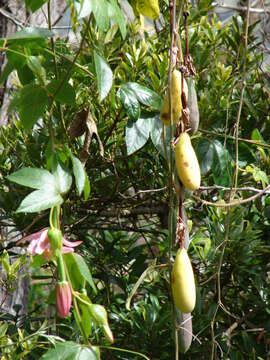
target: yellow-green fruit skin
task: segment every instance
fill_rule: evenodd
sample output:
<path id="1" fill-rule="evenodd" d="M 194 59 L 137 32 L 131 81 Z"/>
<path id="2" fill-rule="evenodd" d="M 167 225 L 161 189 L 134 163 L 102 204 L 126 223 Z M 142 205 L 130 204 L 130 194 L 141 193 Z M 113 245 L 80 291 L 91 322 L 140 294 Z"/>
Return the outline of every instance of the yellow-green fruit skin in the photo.
<path id="1" fill-rule="evenodd" d="M 175 159 L 177 172 L 179 177 L 185 188 L 192 191 L 196 190 L 200 187 L 201 177 L 200 168 L 197 157 L 191 143 L 189 135 L 185 132 L 180 134 L 179 139 L 175 147 Z"/>
<path id="2" fill-rule="evenodd" d="M 196 292 L 194 276 L 192 266 L 186 250 L 185 248 L 180 248 L 177 252 L 175 260 L 172 271 L 172 292 L 175 305 L 182 313 L 188 313 L 192 312 L 195 306 L 196 300 Z"/>
<path id="3" fill-rule="evenodd" d="M 153 20 L 156 20 L 160 15 L 159 3 L 158 0 L 137 0 L 137 9 L 139 13 Z"/>
<path id="4" fill-rule="evenodd" d="M 182 110 L 182 102 L 181 97 L 182 89 L 181 74 L 178 70 L 174 70 L 172 74 L 171 82 L 172 106 L 172 111 L 173 123 L 178 123 Z M 170 118 L 169 97 L 169 93 L 167 90 L 161 112 L 161 120 L 164 125 L 169 126 L 170 124 Z"/>

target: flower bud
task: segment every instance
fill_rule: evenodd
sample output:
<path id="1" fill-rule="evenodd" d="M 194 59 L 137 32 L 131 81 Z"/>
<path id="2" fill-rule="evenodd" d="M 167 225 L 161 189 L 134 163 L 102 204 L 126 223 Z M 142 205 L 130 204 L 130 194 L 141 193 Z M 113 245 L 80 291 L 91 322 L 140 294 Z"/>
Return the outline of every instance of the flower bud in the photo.
<path id="1" fill-rule="evenodd" d="M 48 231 L 48 236 L 50 244 L 50 245 L 53 255 L 58 256 L 60 252 L 61 254 L 62 249 L 63 239 L 61 230 L 60 230 L 56 228 L 49 228 Z"/>
<path id="2" fill-rule="evenodd" d="M 69 283 L 65 281 L 66 282 L 58 282 L 56 286 L 56 300 L 57 310 L 60 317 L 64 318 L 68 316 L 70 308 L 71 308 L 72 300 L 72 296 L 71 289 Z"/>
<path id="3" fill-rule="evenodd" d="M 114 342 L 114 338 L 108 323 L 107 313 L 104 307 L 100 305 L 96 304 L 93 304 L 89 305 L 89 308 L 92 316 L 97 325 L 102 326 L 103 331 L 107 339 L 112 343 Z"/>

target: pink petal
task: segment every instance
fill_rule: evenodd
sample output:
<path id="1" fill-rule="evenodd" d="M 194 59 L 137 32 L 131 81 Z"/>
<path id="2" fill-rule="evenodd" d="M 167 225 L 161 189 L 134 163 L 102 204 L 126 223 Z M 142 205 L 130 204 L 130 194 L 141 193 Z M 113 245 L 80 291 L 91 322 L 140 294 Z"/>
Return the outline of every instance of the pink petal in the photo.
<path id="1" fill-rule="evenodd" d="M 22 239 L 23 242 L 29 242 L 40 239 L 41 236 L 43 232 L 48 230 L 48 228 L 44 228 L 39 231 L 35 233 L 31 234 L 27 236 Z"/>
<path id="2" fill-rule="evenodd" d="M 47 234 L 47 228 L 46 228 L 34 234 L 30 235 L 26 238 L 30 243 L 27 249 L 27 252 L 32 255 L 41 254 L 47 249 L 50 247 L 49 240 Z"/>
<path id="3" fill-rule="evenodd" d="M 71 242 L 65 239 L 67 238 L 63 237 L 63 245 L 66 245 L 68 247 L 73 247 L 71 248 L 78 246 L 83 242 L 81 241 L 79 241 Z"/>
<path id="4" fill-rule="evenodd" d="M 63 254 L 68 253 L 74 252 L 74 249 L 72 248 L 63 246 L 62 249 L 62 253 L 65 253 Z"/>

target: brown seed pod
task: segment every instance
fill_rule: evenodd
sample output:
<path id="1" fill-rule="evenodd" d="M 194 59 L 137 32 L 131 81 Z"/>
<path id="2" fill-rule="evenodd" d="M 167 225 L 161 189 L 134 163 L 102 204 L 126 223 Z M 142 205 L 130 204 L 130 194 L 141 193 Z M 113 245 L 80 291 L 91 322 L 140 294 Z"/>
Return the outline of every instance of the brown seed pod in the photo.
<path id="1" fill-rule="evenodd" d="M 181 312 L 175 307 L 176 311 L 176 318 L 177 326 L 179 327 L 178 334 L 178 341 L 179 351 L 182 353 L 186 353 L 190 347 L 190 346 L 192 342 L 193 331 L 192 326 L 192 320 L 191 313 L 187 313 L 185 314 Z"/>
<path id="2" fill-rule="evenodd" d="M 189 121 L 191 130 L 191 134 L 193 134 L 197 132 L 199 124 L 199 112 L 197 99 L 197 95 L 195 87 L 195 83 L 193 79 L 192 78 L 188 78 L 187 80 L 189 97 L 188 98 L 188 107 L 190 112 L 189 113 Z"/>

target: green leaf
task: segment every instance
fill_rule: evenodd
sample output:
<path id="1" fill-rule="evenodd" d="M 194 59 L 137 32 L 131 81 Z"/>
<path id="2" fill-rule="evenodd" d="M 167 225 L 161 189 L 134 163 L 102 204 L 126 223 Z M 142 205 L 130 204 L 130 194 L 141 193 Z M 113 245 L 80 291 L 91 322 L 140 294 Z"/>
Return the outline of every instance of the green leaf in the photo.
<path id="1" fill-rule="evenodd" d="M 27 8 L 28 9 L 29 9 L 33 12 L 34 12 L 40 8 L 44 4 L 49 0 L 25 0 L 25 4 Z"/>
<path id="2" fill-rule="evenodd" d="M 76 101 L 76 94 L 74 89 L 68 82 L 64 82 L 63 84 L 61 79 L 57 79 L 59 80 L 54 80 L 49 83 L 46 88 L 50 95 L 53 96 L 55 95 L 55 100 L 65 104 L 74 105 Z M 61 85 L 62 83 L 61 87 L 59 89 L 60 83 Z M 58 92 L 55 94 L 56 90 Z"/>
<path id="3" fill-rule="evenodd" d="M 125 84 L 126 87 L 132 90 L 135 94 L 139 102 L 147 106 L 149 106 L 156 110 L 160 111 L 162 106 L 163 102 L 161 98 L 157 93 L 146 87 L 134 82 L 130 82 Z"/>
<path id="4" fill-rule="evenodd" d="M 98 28 L 102 31 L 107 31 L 109 27 L 108 5 L 108 4 L 107 0 L 91 0 L 92 4 L 92 9 Z"/>
<path id="5" fill-rule="evenodd" d="M 42 189 L 34 191 L 24 198 L 16 212 L 18 213 L 21 212 L 30 213 L 39 212 L 62 204 L 63 200 L 63 198 L 52 188 L 45 188 L 47 189 Z"/>
<path id="6" fill-rule="evenodd" d="M 214 147 L 212 143 L 206 139 L 201 139 L 197 145 L 196 148 L 196 153 L 198 157 L 199 162 L 202 175 L 205 175 L 211 169 L 213 161 L 214 155 Z"/>
<path id="7" fill-rule="evenodd" d="M 75 8 L 77 12 L 77 15 L 78 19 L 81 19 L 90 15 L 92 11 L 92 2 L 90 1 L 80 0 L 82 1 L 75 1 L 74 4 Z"/>
<path id="8" fill-rule="evenodd" d="M 268 177 L 266 173 L 259 168 L 253 165 L 252 166 L 248 165 L 245 170 L 246 170 L 246 172 L 252 173 L 253 177 L 256 182 L 261 182 L 263 187 L 267 187 L 265 186 L 269 184 L 269 182 Z"/>
<path id="9" fill-rule="evenodd" d="M 252 132 L 251 136 L 251 140 L 257 141 L 260 142 L 265 143 L 265 142 L 262 136 L 257 128 L 255 128 Z"/>
<path id="10" fill-rule="evenodd" d="M 145 145 L 149 137 L 152 127 L 152 122 L 155 121 L 155 118 L 139 118 L 135 123 L 130 121 L 129 122 L 126 128 L 126 134 L 125 138 L 126 142 L 127 150 L 128 155 L 130 155 L 141 148 Z"/>
<path id="11" fill-rule="evenodd" d="M 54 160 L 52 167 L 53 171 L 52 172 L 55 179 L 56 186 L 57 190 L 60 194 L 64 194 L 68 192 L 71 186 L 72 182 L 72 177 L 69 170 L 60 162 L 58 160 Z"/>
<path id="12" fill-rule="evenodd" d="M 32 168 L 25 167 L 15 172 L 8 176 L 7 177 L 8 180 L 24 186 L 29 187 L 34 189 L 51 188 L 55 188 L 55 179 L 53 175 L 48 171 L 44 169 Z"/>
<path id="13" fill-rule="evenodd" d="M 126 35 L 126 20 L 124 15 L 117 2 L 117 0 L 110 0 L 109 6 L 108 9 L 108 14 L 110 18 L 113 22 L 114 24 L 118 24 L 123 39 L 125 39 Z"/>
<path id="14" fill-rule="evenodd" d="M 113 80 L 113 74 L 109 66 L 101 56 L 99 55 L 94 51 L 94 56 L 95 66 L 98 84 L 98 90 L 100 98 L 100 101 L 104 101 L 103 100 L 108 94 L 111 88 Z"/>
<path id="15" fill-rule="evenodd" d="M 75 178 L 76 187 L 78 191 L 78 194 L 81 195 L 81 194 L 84 189 L 86 180 L 86 176 L 84 168 L 81 162 L 78 158 L 73 155 L 71 157 L 73 167 L 73 171 Z"/>
<path id="16" fill-rule="evenodd" d="M 46 72 L 44 68 L 42 66 L 40 60 L 38 56 L 29 56 L 27 59 L 27 64 L 28 66 L 31 70 L 44 85 L 46 81 Z"/>
<path id="17" fill-rule="evenodd" d="M 85 177 L 84 192 L 84 200 L 87 201 L 89 197 L 91 190 L 91 188 L 89 178 L 87 174 L 86 173 L 85 171 Z"/>
<path id="18" fill-rule="evenodd" d="M 8 62 L 2 71 L 0 78 L 0 85 L 5 81 L 15 68 L 13 64 L 9 62 Z"/>
<path id="19" fill-rule="evenodd" d="M 163 127 L 160 119 L 160 115 L 158 115 L 153 119 L 152 123 L 152 127 L 150 136 L 153 143 L 157 150 L 161 153 L 163 157 L 165 157 L 163 141 L 162 134 Z M 164 126 L 165 134 L 165 141 L 167 149 L 167 153 L 169 154 L 170 150 L 170 134 L 169 130 L 165 127 Z"/>
<path id="20" fill-rule="evenodd" d="M 9 112 L 15 108 L 17 108 L 22 122 L 26 130 L 30 130 L 39 118 L 43 116 L 47 106 L 49 103 L 49 99 L 45 89 L 35 84 L 28 84 L 21 89 L 16 95 L 10 104 L 9 108 Z"/>
<path id="21" fill-rule="evenodd" d="M 140 106 L 135 93 L 130 89 L 124 85 L 119 89 L 118 94 L 119 97 L 127 113 L 127 114 L 130 119 L 135 121 L 139 119 L 140 113 Z"/>
<path id="22" fill-rule="evenodd" d="M 39 359 L 44 360 L 96 360 L 100 360 L 100 352 L 98 347 L 88 347 L 76 343 L 71 341 L 64 341 L 66 342 L 56 344 L 54 349 L 49 350 Z"/>
<path id="23" fill-rule="evenodd" d="M 11 35 L 6 38 L 8 41 L 13 40 L 19 40 L 28 39 L 32 40 L 34 39 L 45 38 L 54 36 L 54 33 L 51 31 L 45 28 L 39 28 L 31 27 L 27 27 L 22 30 L 15 33 Z"/>
<path id="24" fill-rule="evenodd" d="M 84 260 L 83 257 L 78 254 L 74 253 L 75 254 L 72 254 L 75 260 L 79 270 L 81 274 L 84 278 L 89 284 L 91 286 L 95 293 L 97 292 L 96 287 L 93 281 L 92 276 L 87 265 Z"/>
<path id="25" fill-rule="evenodd" d="M 214 140 L 213 144 L 214 150 L 213 166 L 212 167 L 213 175 L 216 185 L 225 186 L 230 186 L 232 177 L 232 171 L 231 160 L 228 152 L 218 140 Z"/>

